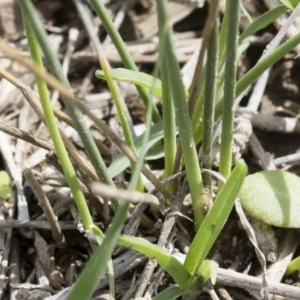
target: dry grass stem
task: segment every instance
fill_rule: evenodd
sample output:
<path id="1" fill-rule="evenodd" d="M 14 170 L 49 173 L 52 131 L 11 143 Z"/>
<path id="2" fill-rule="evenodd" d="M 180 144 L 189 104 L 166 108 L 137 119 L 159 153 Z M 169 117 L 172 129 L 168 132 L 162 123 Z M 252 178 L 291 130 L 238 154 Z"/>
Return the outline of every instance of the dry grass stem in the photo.
<path id="1" fill-rule="evenodd" d="M 62 245 L 63 244 L 65 240 L 58 222 L 57 217 L 54 213 L 49 201 L 43 190 L 30 169 L 26 169 L 23 171 L 23 175 L 32 189 L 39 202 L 40 206 L 41 206 L 50 225 L 51 231 L 52 231 L 52 235 L 54 239 L 58 245 Z"/>

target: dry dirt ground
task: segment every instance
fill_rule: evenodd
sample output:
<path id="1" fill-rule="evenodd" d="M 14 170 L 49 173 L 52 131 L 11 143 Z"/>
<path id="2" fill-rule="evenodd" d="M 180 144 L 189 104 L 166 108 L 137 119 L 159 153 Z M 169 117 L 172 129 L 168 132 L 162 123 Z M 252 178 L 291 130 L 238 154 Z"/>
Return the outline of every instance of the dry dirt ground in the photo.
<path id="1" fill-rule="evenodd" d="M 60 175 L 56 157 L 46 144 L 45 149 L 0 132 L 0 170 L 8 170 L 15 183 L 14 192 L 10 200 L 1 204 L 0 217 L 0 299 L 66 299 L 57 293 L 73 284 L 96 246 L 95 241 L 78 230 L 78 216 L 68 189 L 61 180 L 56 179 Z M 300 145 L 299 132 L 300 97 L 299 87 L 300 61 L 294 57 L 300 52 L 296 49 L 273 66 L 261 95 L 253 96 L 260 99 L 258 118 L 251 117 L 253 132 L 246 151 L 243 155 L 251 173 L 263 169 L 285 169 L 300 176 L 299 155 L 292 160 L 282 162 L 277 159 L 299 152 Z M 94 73 L 99 66 L 95 44 L 91 41 L 75 5 L 78 1 L 64 0 L 35 0 L 34 4 L 43 22 L 52 45 L 65 65 L 65 69 L 76 97 L 81 100 L 116 132 L 121 132 L 116 116 L 116 111 L 105 83 L 95 78 Z M 155 0 L 122 1 L 118 0 L 105 0 L 107 8 L 139 69 L 151 73 L 157 58 L 158 45 Z M 150 296 L 172 284 L 172 279 L 154 264 L 149 281 L 144 268 L 148 260 L 133 252 L 118 248 L 113 257 L 116 270 L 116 299 L 129 299 Z M 254 249 L 234 210 L 209 256 L 219 263 L 220 267 L 253 276 L 260 280 L 262 271 Z M 169 2 L 170 19 L 173 25 L 177 56 L 182 67 L 188 62 L 201 43 L 201 37 L 208 10 L 207 4 L 201 8 Z M 4 125 L 17 128 L 45 141 L 49 141 L 49 132 L 18 89 L 0 77 L 0 111 L 1 131 Z M 293 230 L 272 228 L 270 241 L 264 236 L 260 245 L 268 260 L 267 264 L 272 282 L 299 285 L 298 273 L 287 278 L 283 277 L 278 268 L 284 269 L 288 261 L 278 267 L 278 263 L 288 257 L 297 256 L 299 235 Z M 0 36 L 28 56 L 28 51 L 20 14 L 15 0 L 0 1 Z M 31 168 L 47 195 L 61 226 L 64 242 L 54 240 L 42 209 L 22 173 L 25 168 Z M 261 31 L 250 40 L 251 45 L 238 62 L 239 78 L 256 63 L 266 46 L 281 26 L 281 20 Z M 182 253 L 186 253 L 195 233 L 193 224 L 188 218 L 192 218 L 190 201 L 186 197 L 181 211 L 187 218 L 178 218 L 166 245 L 171 244 Z M 167 212 L 144 206 L 141 210 L 141 222 L 134 232 L 157 243 Z M 82 2 L 94 25 L 95 35 L 99 37 L 105 54 L 112 67 L 122 67 L 122 62 L 108 36 L 86 0 Z M 144 123 L 145 107 L 131 84 L 122 84 L 121 89 L 133 123 L 136 128 Z M 212 299 L 260 299 L 259 294 L 217 280 L 217 284 L 214 289 L 219 298 Z M 0 67 L 25 84 L 34 87 L 34 76 L 18 63 L 8 59 L 0 53 Z M 87 195 L 94 220 L 105 230 L 113 215 L 113 211 L 92 195 Z M 108 140 L 87 120 L 107 165 L 119 154 Z M 253 19 L 265 12 L 275 1 L 243 0 L 244 6 Z M 76 132 L 61 119 L 62 129 L 75 146 L 79 154 L 86 158 L 84 150 Z M 107 278 L 103 278 L 93 299 L 107 299 Z M 275 125 L 282 121 L 287 117 L 296 125 L 291 131 Z M 52 96 L 53 105 L 60 111 L 65 111 L 59 96 L 53 91 Z M 148 162 L 158 175 L 163 168 L 163 159 Z M 124 188 L 129 177 L 128 172 L 115 179 Z M 253 92 L 253 87 L 241 103 L 241 107 L 247 107 Z M 207 286 L 208 293 L 202 293 L 199 299 L 210 299 L 215 296 Z M 244 16 L 240 22 L 240 31 L 247 27 L 247 20 Z M 265 123 L 265 116 L 281 117 Z M 182 188 L 183 197 L 188 191 Z"/>

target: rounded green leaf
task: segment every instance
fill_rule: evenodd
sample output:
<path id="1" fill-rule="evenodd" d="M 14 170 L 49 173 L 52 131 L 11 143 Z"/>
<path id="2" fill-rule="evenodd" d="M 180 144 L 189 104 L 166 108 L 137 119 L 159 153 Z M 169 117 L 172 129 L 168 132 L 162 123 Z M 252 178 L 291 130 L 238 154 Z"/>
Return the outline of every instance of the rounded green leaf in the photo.
<path id="1" fill-rule="evenodd" d="M 11 195 L 10 179 L 8 173 L 4 171 L 0 171 L 0 197 L 4 199 L 8 199 Z"/>
<path id="2" fill-rule="evenodd" d="M 300 228 L 300 178 L 297 176 L 287 172 L 277 171 L 264 171 L 251 175 L 247 176 L 239 193 L 242 205 L 249 215 L 267 224 L 268 224 L 280 227 L 293 228 Z"/>

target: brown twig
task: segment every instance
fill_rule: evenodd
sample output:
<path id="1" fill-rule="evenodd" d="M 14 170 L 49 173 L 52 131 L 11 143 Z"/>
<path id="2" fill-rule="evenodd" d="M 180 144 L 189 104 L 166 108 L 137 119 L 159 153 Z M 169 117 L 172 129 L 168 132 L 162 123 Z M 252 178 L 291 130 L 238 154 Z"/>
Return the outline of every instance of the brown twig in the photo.
<path id="1" fill-rule="evenodd" d="M 19 80 L 15 77 L 2 68 L 0 68 L 0 75 L 7 80 L 21 91 L 27 100 L 28 93 L 26 93 L 26 89 L 30 91 L 30 87 L 25 85 Z M 52 107 L 55 115 L 58 119 L 64 122 L 70 126 L 74 128 L 74 126 L 73 122 L 70 117 L 60 110 L 55 107 Z M 94 138 L 95 141 L 98 148 L 101 153 L 107 156 L 110 156 L 110 152 L 106 145 L 105 145 L 100 141 L 99 140 Z M 35 102 L 34 100 L 39 98 L 38 94 L 33 91 L 32 92 L 30 97 L 33 97 L 33 101 Z M 96 128 L 99 132 L 99 128 L 96 127 Z"/>
<path id="2" fill-rule="evenodd" d="M 85 182 L 85 184 L 93 195 L 99 195 L 103 197 L 110 198 L 120 199 L 134 203 L 145 203 L 155 205 L 159 205 L 159 200 L 153 195 L 139 192 L 135 191 L 131 191 L 122 189 L 117 189 L 110 186 L 97 181 L 98 182 Z"/>
<path id="3" fill-rule="evenodd" d="M 56 216 L 54 213 L 49 201 L 43 190 L 30 169 L 26 169 L 23 171 L 23 175 L 32 189 L 39 202 L 40 206 L 41 206 L 50 225 L 50 226 L 54 240 L 60 245 L 64 243 L 64 237 L 63 235 Z"/>
<path id="4" fill-rule="evenodd" d="M 54 151 L 54 147 L 53 144 L 50 143 L 41 139 L 37 138 L 30 134 L 17 128 L 10 126 L 9 126 L 4 123 L 0 121 L 0 131 L 2 131 L 10 135 L 23 140 L 36 146 L 50 151 Z"/>
<path id="5" fill-rule="evenodd" d="M 255 277 L 235 272 L 230 271 L 220 268 L 219 268 L 216 282 L 218 285 L 229 286 L 251 290 L 260 291 L 262 282 L 262 280 Z M 280 283 L 268 282 L 269 292 L 272 294 L 285 297 L 296 300 L 300 299 L 300 288 L 293 286 Z"/>
<path id="6" fill-rule="evenodd" d="M 28 221 L 8 220 L 0 220 L 0 227 L 1 229 L 12 228 L 29 228 L 44 229 L 49 230 L 51 229 L 48 221 L 41 220 L 35 221 Z M 64 221 L 65 222 L 58 222 L 59 225 L 62 230 L 73 230 L 78 228 L 76 223 Z"/>

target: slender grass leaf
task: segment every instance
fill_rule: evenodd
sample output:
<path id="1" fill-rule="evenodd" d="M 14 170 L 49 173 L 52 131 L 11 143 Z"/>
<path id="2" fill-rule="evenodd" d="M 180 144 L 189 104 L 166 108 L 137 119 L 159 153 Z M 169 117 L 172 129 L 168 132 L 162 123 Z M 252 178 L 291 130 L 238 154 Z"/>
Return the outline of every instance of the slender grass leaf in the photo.
<path id="1" fill-rule="evenodd" d="M 164 146 L 156 146 L 152 148 L 148 151 L 146 156 L 145 159 L 149 161 L 154 160 L 156 160 L 165 156 L 165 153 Z"/>
<path id="2" fill-rule="evenodd" d="M 128 167 L 130 166 L 130 163 L 128 159 L 125 155 L 121 154 L 115 159 L 109 167 L 108 170 L 109 174 L 111 178 L 114 177 L 122 172 Z M 151 127 L 150 131 L 150 135 L 149 139 L 145 145 L 144 151 L 148 151 L 156 142 L 163 138 L 164 134 L 162 121 L 158 121 L 155 125 Z M 141 151 L 144 134 L 135 139 L 134 143 L 137 155 L 139 158 Z"/>
<path id="3" fill-rule="evenodd" d="M 230 213 L 236 198 L 241 187 L 247 172 L 247 167 L 243 161 L 239 161 L 236 165 L 227 181 L 220 191 L 212 207 L 200 227 L 192 243 L 184 263 L 186 270 L 192 274 L 196 273 L 217 238 L 223 227 Z"/>
<path id="4" fill-rule="evenodd" d="M 160 79 L 156 78 L 155 81 L 154 80 L 154 77 L 148 74 L 143 72 L 135 71 L 123 68 L 117 68 L 111 70 L 111 75 L 114 80 L 122 82 L 129 82 L 141 87 L 148 89 L 150 91 L 152 87 L 153 81 L 154 81 L 154 87 L 153 91 L 155 96 L 161 99 L 162 97 L 162 85 Z M 101 70 L 97 70 L 95 74 L 97 78 L 101 79 L 106 80 L 105 73 Z M 188 97 L 188 92 L 186 88 L 185 89 L 185 96 Z"/>
<path id="5" fill-rule="evenodd" d="M 263 73 L 280 59 L 294 48 L 300 43 L 300 33 L 294 36 L 281 45 L 271 53 L 264 58 L 260 61 L 251 69 L 237 82 L 236 87 L 236 98 Z M 223 99 L 217 103 L 215 110 L 215 120 L 221 116 L 223 108 Z"/>
<path id="6" fill-rule="evenodd" d="M 202 137 L 202 122 L 199 122 L 199 119 L 201 119 L 202 113 L 202 109 L 204 98 L 204 90 L 203 88 L 200 92 L 199 98 L 196 105 L 192 120 L 192 126 L 194 134 L 194 139 L 197 145 L 199 143 Z M 218 107 L 220 101 L 223 101 L 224 87 L 224 81 L 225 67 L 224 63 L 222 63 L 221 62 L 218 77 L 217 89 L 216 98 L 216 107 Z M 237 56 L 238 58 L 246 51 L 250 44 L 245 42 L 238 46 L 238 52 Z M 224 62 L 226 61 L 224 60 L 221 61 Z"/>
<path id="7" fill-rule="evenodd" d="M 117 243 L 124 223 L 127 217 L 128 203 L 122 202 L 116 214 L 110 227 L 109 227 L 101 245 L 93 254 L 77 281 L 67 299 L 70 300 L 75 300 L 90 299 L 96 287 L 100 277 L 104 272 L 113 250 Z M 96 229 L 96 234 L 98 231 Z"/>
<path id="8" fill-rule="evenodd" d="M 25 1 L 19 0 L 18 2 L 21 6 L 24 12 L 30 22 L 35 35 L 40 46 L 45 56 L 48 66 L 55 77 L 66 87 L 70 90 L 70 84 L 62 69 L 57 53 L 52 46 L 42 22 L 39 17 L 37 12 L 33 5 L 32 1 Z M 109 178 L 106 166 L 101 156 L 89 129 L 82 114 L 81 110 L 77 107 L 69 103 L 67 97 L 62 96 L 62 99 L 71 118 L 74 123 L 74 126 L 80 137 L 89 158 L 99 178 L 102 181 L 110 185 L 113 185 L 113 181 Z M 76 193 L 73 192 L 74 198 L 77 199 Z M 83 200 L 81 205 L 83 207 Z"/>
<path id="9" fill-rule="evenodd" d="M 241 35 L 239 39 L 239 43 L 240 43 L 246 38 L 260 30 L 264 28 L 272 23 L 281 15 L 286 11 L 286 7 L 284 5 L 280 5 L 269 11 L 268 11 L 260 16 L 250 25 L 247 28 Z"/>
<path id="10" fill-rule="evenodd" d="M 287 7 L 292 10 L 298 5 L 299 1 L 300 0 L 280 0 L 281 2 L 282 3 Z"/>
<path id="11" fill-rule="evenodd" d="M 285 273 L 285 274 L 283 275 L 288 276 L 292 274 L 300 269 L 300 256 L 298 256 L 298 257 L 294 259 L 289 263 Z"/>
<path id="12" fill-rule="evenodd" d="M 219 265 L 215 262 L 211 260 L 204 260 L 200 267 L 199 271 L 201 278 L 201 283 L 203 284 L 209 279 L 211 279 L 211 283 L 214 285 L 216 282 L 217 274 Z"/>
<path id="13" fill-rule="evenodd" d="M 230 11 L 230 17 L 227 24 L 227 31 L 225 53 L 225 67 L 224 90 L 222 118 L 221 143 L 220 148 L 220 155 L 219 172 L 227 178 L 228 178 L 231 172 L 232 164 L 232 154 L 233 132 L 233 127 L 234 113 L 232 108 L 234 103 L 235 97 L 236 73 L 237 72 L 235 63 L 237 58 L 238 38 L 239 10 L 239 0 L 226 1 L 226 10 Z M 223 182 L 219 180 L 218 185 L 219 190 L 223 186 Z"/>
<path id="14" fill-rule="evenodd" d="M 126 68 L 131 70 L 138 71 L 134 61 L 131 56 L 128 50 L 126 45 L 122 39 L 118 30 L 112 20 L 110 15 L 107 11 L 104 2 L 100 0 L 90 0 L 89 2 L 97 14 L 101 21 L 105 29 L 110 37 L 120 56 Z M 149 97 L 149 93 L 143 87 L 136 85 L 137 89 L 148 110 L 149 102 L 151 101 Z M 159 121 L 161 118 L 159 114 L 156 105 L 153 108 L 153 115 L 152 113 L 153 121 L 155 122 Z"/>
<path id="15" fill-rule="evenodd" d="M 168 76 L 170 80 L 170 86 L 172 93 L 176 116 L 176 120 L 178 124 L 179 134 L 183 156 L 185 163 L 187 176 L 192 202 L 196 226 L 198 229 L 204 218 L 204 208 L 207 204 L 206 194 L 202 193 L 203 189 L 202 177 L 201 175 L 197 152 L 193 138 L 193 134 L 191 124 L 188 107 L 186 100 L 185 92 L 180 73 L 179 65 L 175 53 L 175 49 L 172 36 L 172 30 L 169 25 L 167 3 L 164 1 L 156 0 L 158 13 L 158 25 L 164 29 L 159 31 L 159 35 L 160 43 L 164 43 L 164 47 L 160 47 L 160 55 L 165 59 L 168 66 Z"/>
<path id="16" fill-rule="evenodd" d="M 159 247 L 142 238 L 133 237 L 131 236 L 126 236 L 124 235 L 119 238 L 119 244 L 123 246 L 128 247 L 137 251 L 143 254 L 151 259 L 156 259 L 158 264 L 169 273 L 179 286 L 182 291 L 186 290 L 188 286 L 188 283 L 191 277 L 190 273 L 186 270 L 182 264 L 171 254 Z"/>
<path id="17" fill-rule="evenodd" d="M 281 45 L 271 53 L 261 60 L 238 81 L 236 87 L 236 96 L 240 95 L 243 91 L 261 75 L 265 71 L 270 67 L 273 65 L 280 59 L 294 48 L 300 43 L 300 33 L 298 33 L 298 34 L 288 40 Z"/>
<path id="18" fill-rule="evenodd" d="M 152 299 L 153 300 L 174 300 L 182 295 L 183 293 L 180 289 L 178 285 L 174 285 L 170 287 L 162 291 L 162 292 Z"/>
<path id="19" fill-rule="evenodd" d="M 153 76 L 150 75 L 145 73 L 131 70 L 122 68 L 117 68 L 115 69 L 111 69 L 111 75 L 114 80 L 122 82 L 129 82 L 142 87 L 146 88 L 150 91 L 151 88 L 153 84 L 154 80 Z M 162 98 L 162 87 L 161 82 L 159 79 L 155 79 L 154 88 L 154 95 L 160 98 Z M 106 80 L 105 73 L 101 70 L 97 70 L 95 74 L 97 78 Z"/>

